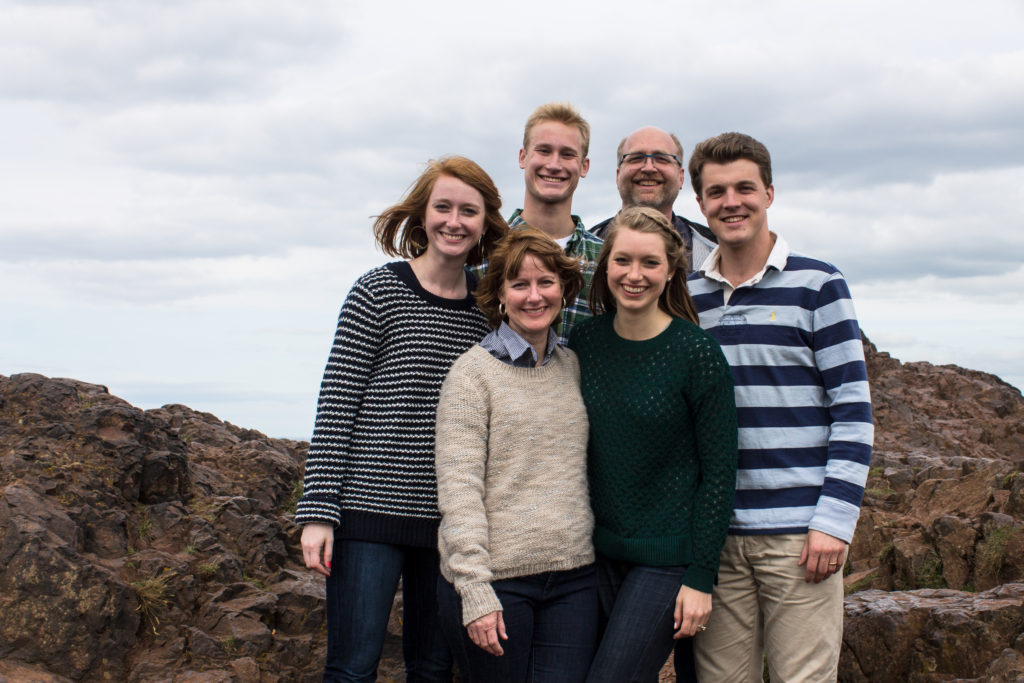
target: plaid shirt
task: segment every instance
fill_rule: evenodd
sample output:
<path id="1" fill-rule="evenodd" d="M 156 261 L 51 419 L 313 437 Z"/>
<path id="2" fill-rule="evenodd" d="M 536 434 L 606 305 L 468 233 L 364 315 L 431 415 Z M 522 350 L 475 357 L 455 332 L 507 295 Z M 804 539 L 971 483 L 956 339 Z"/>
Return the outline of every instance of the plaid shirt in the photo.
<path id="1" fill-rule="evenodd" d="M 558 343 L 562 345 L 567 345 L 570 331 L 574 325 L 592 316 L 587 300 L 590 289 L 590 283 L 597 264 L 603 240 L 585 229 L 581 218 L 573 214 L 575 229 L 565 248 L 566 255 L 577 260 L 584 278 L 584 286 L 574 302 L 570 302 L 562 309 Z M 508 221 L 510 227 L 514 228 L 526 222 L 521 216 L 522 210 L 517 208 Z M 470 269 L 479 281 L 486 273 L 488 262 L 484 260 L 481 264 Z"/>

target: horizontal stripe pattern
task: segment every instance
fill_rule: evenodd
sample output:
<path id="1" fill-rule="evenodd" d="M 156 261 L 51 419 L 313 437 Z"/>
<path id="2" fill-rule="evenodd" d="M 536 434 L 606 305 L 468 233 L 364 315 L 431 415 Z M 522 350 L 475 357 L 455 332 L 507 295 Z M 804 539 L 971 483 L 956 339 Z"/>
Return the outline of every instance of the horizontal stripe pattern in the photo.
<path id="1" fill-rule="evenodd" d="M 733 372 L 739 425 L 739 468 L 731 533 L 790 533 L 814 528 L 847 541 L 853 537 L 874 441 L 868 380 L 860 331 L 847 285 L 841 273 L 830 264 L 788 251 L 788 247 L 779 236 L 774 249 L 789 253 L 787 258 L 774 251 L 768 263 L 786 263 L 782 270 L 770 266 L 758 282 L 735 289 L 725 305 L 722 282 L 698 273 L 688 283 L 703 326 L 720 344 Z"/>
<path id="2" fill-rule="evenodd" d="M 434 431 L 436 410 L 441 384 L 455 359 L 483 338 L 490 328 L 471 297 L 453 301 L 432 295 L 420 286 L 407 263 L 392 263 L 370 271 L 357 280 L 344 303 L 321 386 L 314 431 L 306 461 L 304 491 L 297 507 L 296 521 L 301 524 L 316 522 L 334 524 L 342 536 L 434 547 L 436 540 L 432 533 L 438 520 L 434 459 Z"/>

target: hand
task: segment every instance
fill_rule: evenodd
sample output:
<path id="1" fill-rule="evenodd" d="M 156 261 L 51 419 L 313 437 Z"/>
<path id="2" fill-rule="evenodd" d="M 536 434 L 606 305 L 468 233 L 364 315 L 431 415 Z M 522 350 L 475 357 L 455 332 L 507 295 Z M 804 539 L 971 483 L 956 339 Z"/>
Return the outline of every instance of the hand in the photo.
<path id="1" fill-rule="evenodd" d="M 485 651 L 495 656 L 503 656 L 503 650 L 499 641 L 508 639 L 501 611 L 494 611 L 475 620 L 466 626 L 471 641 Z"/>
<path id="2" fill-rule="evenodd" d="M 679 590 L 676 600 L 674 614 L 674 639 L 694 636 L 699 631 L 705 627 L 710 615 L 712 606 L 712 594 L 702 592 L 683 585 Z"/>
<path id="3" fill-rule="evenodd" d="M 842 540 L 820 531 L 810 530 L 807 535 L 798 566 L 806 566 L 805 581 L 817 583 L 842 570 L 847 552 L 848 544 Z"/>
<path id="4" fill-rule="evenodd" d="M 306 567 L 317 571 L 325 576 L 329 576 L 331 565 L 333 549 L 333 526 L 328 524 L 313 523 L 304 525 L 301 537 L 301 544 L 304 562 Z"/>

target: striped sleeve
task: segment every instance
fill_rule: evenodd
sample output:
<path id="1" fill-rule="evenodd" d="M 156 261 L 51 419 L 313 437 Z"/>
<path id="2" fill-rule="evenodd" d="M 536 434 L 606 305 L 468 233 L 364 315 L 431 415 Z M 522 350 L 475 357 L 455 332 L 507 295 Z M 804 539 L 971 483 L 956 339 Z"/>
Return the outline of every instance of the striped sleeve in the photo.
<path id="1" fill-rule="evenodd" d="M 382 334 L 378 310 L 367 282 L 368 274 L 358 280 L 348 295 L 340 313 L 336 332 L 320 389 L 314 431 L 306 460 L 303 495 L 297 506 L 296 519 L 298 524 L 319 523 L 339 524 L 341 512 L 339 500 L 354 421 L 368 386 L 374 359 L 381 344 Z"/>
<path id="2" fill-rule="evenodd" d="M 837 271 L 824 282 L 818 293 L 818 299 L 813 318 L 813 345 L 815 361 L 820 373 L 825 391 L 824 406 L 828 412 L 828 454 L 821 493 L 808 528 L 818 530 L 848 542 L 852 540 L 869 468 L 873 439 L 873 425 L 868 380 L 860 331 L 847 283 Z"/>

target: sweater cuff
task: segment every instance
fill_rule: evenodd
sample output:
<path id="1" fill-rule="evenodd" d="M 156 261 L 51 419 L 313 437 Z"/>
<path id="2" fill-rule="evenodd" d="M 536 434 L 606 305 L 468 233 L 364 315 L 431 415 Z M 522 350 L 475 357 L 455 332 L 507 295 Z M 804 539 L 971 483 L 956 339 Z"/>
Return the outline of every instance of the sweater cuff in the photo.
<path id="1" fill-rule="evenodd" d="M 490 583 L 476 583 L 463 586 L 458 590 L 461 601 L 463 626 L 467 626 L 477 619 L 493 612 L 502 610 L 502 605 Z"/>
<path id="2" fill-rule="evenodd" d="M 682 581 L 683 584 L 695 590 L 706 593 L 711 594 L 713 591 L 716 573 L 692 564 L 687 568 Z"/>
<path id="3" fill-rule="evenodd" d="M 297 524 L 302 525 L 313 523 L 329 524 L 336 527 L 340 523 L 341 515 L 341 509 L 335 497 L 318 497 L 308 496 L 300 499 L 296 507 L 295 520 Z"/>

